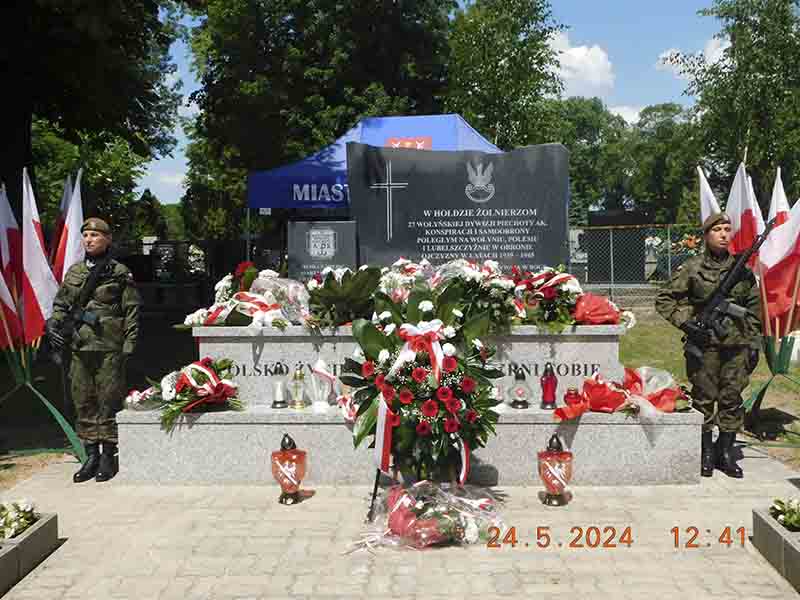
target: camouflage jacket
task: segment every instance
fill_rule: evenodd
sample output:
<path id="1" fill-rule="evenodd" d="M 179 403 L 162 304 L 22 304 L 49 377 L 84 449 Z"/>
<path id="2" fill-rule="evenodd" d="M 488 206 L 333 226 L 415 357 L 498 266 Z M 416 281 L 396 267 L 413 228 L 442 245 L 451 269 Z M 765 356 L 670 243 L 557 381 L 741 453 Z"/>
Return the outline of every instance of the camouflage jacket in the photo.
<path id="1" fill-rule="evenodd" d="M 84 308 L 97 317 L 97 324 L 93 326 L 83 322 L 76 323 L 71 348 L 76 351 L 92 351 L 132 353 L 135 349 L 138 337 L 140 296 L 129 270 L 126 266 L 112 259 L 107 265 L 94 292 Z M 72 266 L 65 275 L 54 302 L 51 320 L 60 324 L 68 315 L 91 271 L 84 260 Z"/>
<path id="2" fill-rule="evenodd" d="M 728 255 L 723 259 L 715 258 L 707 249 L 703 254 L 690 258 L 676 271 L 671 279 L 659 292 L 656 298 L 655 307 L 658 313 L 678 328 L 693 317 L 701 313 L 712 294 L 724 276 L 734 265 L 735 257 Z M 761 331 L 761 307 L 758 284 L 752 272 L 747 268 L 740 280 L 734 287 L 728 297 L 729 300 L 748 310 L 747 316 L 742 319 L 725 318 L 729 333 L 723 340 L 713 339 L 712 344 L 720 346 L 758 345 Z"/>

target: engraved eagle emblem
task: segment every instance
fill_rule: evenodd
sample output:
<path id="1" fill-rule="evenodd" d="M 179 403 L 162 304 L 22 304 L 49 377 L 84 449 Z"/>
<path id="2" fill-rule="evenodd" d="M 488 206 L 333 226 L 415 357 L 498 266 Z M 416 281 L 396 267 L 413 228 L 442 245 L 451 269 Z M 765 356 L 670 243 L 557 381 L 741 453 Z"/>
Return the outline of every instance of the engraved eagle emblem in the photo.
<path id="1" fill-rule="evenodd" d="M 489 163 L 484 169 L 483 163 L 477 163 L 474 167 L 469 161 L 466 166 L 470 183 L 466 185 L 465 192 L 466 196 L 472 201 L 476 203 L 483 203 L 487 202 L 494 196 L 495 190 L 495 186 L 491 182 L 493 170 L 493 164 Z"/>

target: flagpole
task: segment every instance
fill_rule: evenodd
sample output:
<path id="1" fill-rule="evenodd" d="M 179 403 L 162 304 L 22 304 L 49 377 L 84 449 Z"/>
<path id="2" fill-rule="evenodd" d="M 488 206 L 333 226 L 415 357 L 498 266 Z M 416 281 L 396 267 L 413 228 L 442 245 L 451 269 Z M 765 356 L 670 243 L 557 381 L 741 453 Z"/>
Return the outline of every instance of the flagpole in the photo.
<path id="1" fill-rule="evenodd" d="M 771 326 L 769 318 L 769 313 L 765 285 L 765 278 L 763 272 L 763 265 L 758 261 L 759 282 L 759 286 L 763 310 L 763 321 L 765 325 L 765 332 L 767 337 L 771 337 Z"/>

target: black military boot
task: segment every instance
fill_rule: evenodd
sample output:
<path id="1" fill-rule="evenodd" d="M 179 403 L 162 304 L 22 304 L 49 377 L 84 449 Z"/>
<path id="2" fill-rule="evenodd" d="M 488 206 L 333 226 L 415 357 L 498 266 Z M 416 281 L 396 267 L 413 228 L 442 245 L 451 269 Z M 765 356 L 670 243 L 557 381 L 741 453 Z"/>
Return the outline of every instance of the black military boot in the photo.
<path id="1" fill-rule="evenodd" d="M 714 453 L 714 449 L 711 431 L 703 431 L 701 441 L 701 475 L 704 477 L 711 477 L 713 474 L 715 458 Z"/>
<path id="2" fill-rule="evenodd" d="M 100 464 L 100 445 L 96 442 L 88 442 L 84 444 L 87 455 L 87 458 L 79 470 L 73 476 L 73 481 L 76 483 L 81 483 L 89 480 L 95 477 L 98 471 Z"/>
<path id="3" fill-rule="evenodd" d="M 730 477 L 735 478 L 743 478 L 743 473 L 741 469 L 736 463 L 733 457 L 733 446 L 736 436 L 736 432 L 720 432 L 717 444 L 717 468 Z"/>
<path id="4" fill-rule="evenodd" d="M 117 450 L 117 444 L 108 442 L 103 442 L 103 446 L 102 453 L 100 457 L 100 466 L 95 478 L 97 482 L 103 482 L 111 479 L 118 473 Z"/>

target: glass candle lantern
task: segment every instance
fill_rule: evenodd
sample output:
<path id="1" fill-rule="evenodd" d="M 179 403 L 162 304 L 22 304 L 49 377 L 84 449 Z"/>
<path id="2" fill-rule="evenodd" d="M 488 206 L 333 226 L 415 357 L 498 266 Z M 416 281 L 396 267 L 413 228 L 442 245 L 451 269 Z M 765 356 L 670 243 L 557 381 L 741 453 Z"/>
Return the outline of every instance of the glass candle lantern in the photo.
<path id="1" fill-rule="evenodd" d="M 571 406 L 579 404 L 583 402 L 583 398 L 581 394 L 577 388 L 568 388 L 564 395 L 564 402 L 566 406 Z"/>
<path id="2" fill-rule="evenodd" d="M 305 450 L 297 449 L 295 442 L 288 434 L 284 434 L 281 443 L 281 449 L 271 453 L 271 466 L 273 476 L 283 490 L 277 501 L 282 504 L 291 505 L 298 503 L 300 499 L 299 486 L 307 471 L 307 454 Z"/>
<path id="3" fill-rule="evenodd" d="M 547 363 L 540 381 L 542 393 L 541 408 L 547 410 L 554 410 L 556 407 L 556 393 L 558 382 L 552 363 Z"/>
<path id="4" fill-rule="evenodd" d="M 544 504 L 551 506 L 562 506 L 569 502 L 564 490 L 571 479 L 573 470 L 573 454 L 569 451 L 565 451 L 557 435 L 553 434 L 549 441 L 547 449 L 538 453 L 538 473 L 546 489 L 546 493 L 543 500 Z"/>
<path id="5" fill-rule="evenodd" d="M 306 406 L 305 397 L 305 375 L 301 367 L 297 367 L 294 372 L 289 383 L 289 392 L 292 409 L 303 410 Z"/>
<path id="6" fill-rule="evenodd" d="M 531 389 L 526 380 L 525 375 L 522 369 L 517 369 L 515 373 L 515 380 L 509 391 L 509 396 L 511 400 L 511 407 L 518 409 L 525 409 L 529 408 L 529 403 L 532 397 Z"/>

